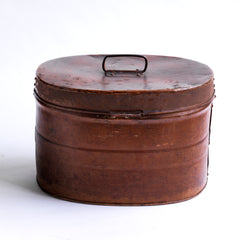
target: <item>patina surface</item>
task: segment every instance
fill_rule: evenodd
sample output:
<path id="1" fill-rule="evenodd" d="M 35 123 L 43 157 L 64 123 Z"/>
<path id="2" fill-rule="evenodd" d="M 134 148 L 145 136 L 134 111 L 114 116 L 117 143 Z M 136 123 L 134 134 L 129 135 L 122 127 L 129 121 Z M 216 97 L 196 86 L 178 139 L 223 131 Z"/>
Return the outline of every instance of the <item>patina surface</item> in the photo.
<path id="1" fill-rule="evenodd" d="M 133 205 L 142 205 L 161 204 L 186 200 L 198 194 L 205 187 L 207 180 L 209 134 L 211 110 L 214 93 L 213 73 L 206 65 L 193 61 L 179 58 L 159 56 L 145 56 L 148 60 L 148 69 L 141 77 L 134 74 L 127 75 L 106 76 L 101 68 L 103 54 L 94 56 L 76 56 L 52 60 L 40 65 L 37 71 L 35 87 L 35 94 L 37 101 L 36 146 L 37 180 L 42 189 L 57 197 L 74 201 L 102 204 Z M 122 60 L 115 59 L 112 63 L 108 63 L 108 67 L 113 68 L 126 69 L 139 67 L 143 63 L 133 57 Z"/>

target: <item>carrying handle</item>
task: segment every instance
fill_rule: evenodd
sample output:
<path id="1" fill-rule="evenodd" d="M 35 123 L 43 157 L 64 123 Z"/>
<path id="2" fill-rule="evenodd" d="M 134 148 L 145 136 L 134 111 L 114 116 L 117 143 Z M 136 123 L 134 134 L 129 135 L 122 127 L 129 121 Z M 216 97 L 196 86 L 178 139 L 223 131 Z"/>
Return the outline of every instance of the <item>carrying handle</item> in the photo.
<path id="1" fill-rule="evenodd" d="M 103 60 L 102 64 L 102 68 L 105 73 L 106 74 L 110 73 L 110 75 L 114 75 L 116 73 L 136 73 L 139 77 L 139 75 L 144 73 L 146 70 L 148 66 L 148 62 L 147 58 L 141 55 L 129 54 L 119 54 L 117 55 L 106 55 Z M 134 70 L 118 70 L 106 69 L 105 63 L 108 58 L 114 58 L 116 57 L 135 57 L 144 59 L 145 63 L 145 65 L 143 69 L 141 70 L 138 69 Z"/>

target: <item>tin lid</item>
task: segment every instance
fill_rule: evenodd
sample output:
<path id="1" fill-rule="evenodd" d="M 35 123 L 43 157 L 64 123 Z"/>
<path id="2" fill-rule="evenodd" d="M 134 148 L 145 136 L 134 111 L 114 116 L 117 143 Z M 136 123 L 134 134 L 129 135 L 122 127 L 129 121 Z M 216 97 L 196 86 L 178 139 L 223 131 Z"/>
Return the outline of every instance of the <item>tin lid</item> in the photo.
<path id="1" fill-rule="evenodd" d="M 207 66 L 198 62 L 186 59 L 173 57 L 152 55 L 83 55 L 81 56 L 76 56 L 60 58 L 48 61 L 39 66 L 36 73 L 35 93 L 38 98 L 50 104 L 66 108 L 85 110 L 94 112 L 139 111 L 146 113 L 165 113 L 185 110 L 203 106 L 212 102 L 214 95 L 213 71 Z"/>

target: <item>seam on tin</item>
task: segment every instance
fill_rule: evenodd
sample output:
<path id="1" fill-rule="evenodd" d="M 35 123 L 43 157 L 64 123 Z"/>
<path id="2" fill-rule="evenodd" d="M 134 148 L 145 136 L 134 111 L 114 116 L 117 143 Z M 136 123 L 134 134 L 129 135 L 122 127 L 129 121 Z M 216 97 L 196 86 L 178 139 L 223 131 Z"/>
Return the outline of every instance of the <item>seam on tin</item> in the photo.
<path id="1" fill-rule="evenodd" d="M 180 108 L 176 111 L 177 110 L 159 111 L 161 110 L 149 111 L 144 111 L 140 110 L 132 111 L 128 111 L 124 112 L 124 111 L 119 112 L 115 111 L 104 112 L 89 110 L 60 106 L 49 102 L 41 98 L 36 91 L 35 89 L 34 91 L 34 95 L 37 101 L 43 105 L 47 106 L 47 107 L 67 112 L 82 114 L 83 116 L 97 118 L 119 119 L 143 119 L 152 117 L 156 117 L 160 115 L 161 115 L 161 118 L 170 118 L 189 115 L 193 113 L 196 113 L 206 108 L 212 103 L 214 98 L 215 98 L 215 90 L 212 96 L 207 102 L 200 104 L 199 104 L 184 108 Z M 113 116 L 114 116 L 118 115 L 118 116 L 114 118 Z M 168 115 L 174 115 L 172 116 L 168 117 L 170 116 Z M 187 112 L 184 114 L 182 113 Z"/>
<path id="2" fill-rule="evenodd" d="M 84 148 L 74 147 L 62 144 L 57 143 L 50 140 L 46 138 L 39 133 L 35 127 L 35 131 L 38 136 L 47 142 L 63 147 L 74 149 L 82 151 L 86 151 L 101 152 L 121 152 L 119 153 L 123 152 L 134 153 L 151 152 L 168 152 L 183 149 L 190 148 L 202 143 L 203 142 L 208 138 L 208 134 L 202 139 L 199 141 L 193 144 L 186 146 L 177 148 L 159 149 L 140 150 L 117 150 L 109 149 L 111 150 L 105 149 L 96 149 Z"/>

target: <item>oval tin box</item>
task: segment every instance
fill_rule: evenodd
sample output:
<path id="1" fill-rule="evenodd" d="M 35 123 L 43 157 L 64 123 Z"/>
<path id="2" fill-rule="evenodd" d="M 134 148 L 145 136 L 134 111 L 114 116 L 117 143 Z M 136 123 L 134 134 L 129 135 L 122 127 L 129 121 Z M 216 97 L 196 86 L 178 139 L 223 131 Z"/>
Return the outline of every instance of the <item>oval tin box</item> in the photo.
<path id="1" fill-rule="evenodd" d="M 37 101 L 36 134 L 36 151 L 37 179 L 38 183 L 43 190 L 57 197 L 73 201 L 98 204 L 129 205 L 142 205 L 163 204 L 182 201 L 193 197 L 202 191 L 207 182 L 208 160 L 208 152 L 211 118 L 212 103 L 214 96 L 214 79 L 212 70 L 207 66 L 198 62 L 181 58 L 151 55 L 82 55 L 55 59 L 41 64 L 37 70 L 34 90 Z"/>

